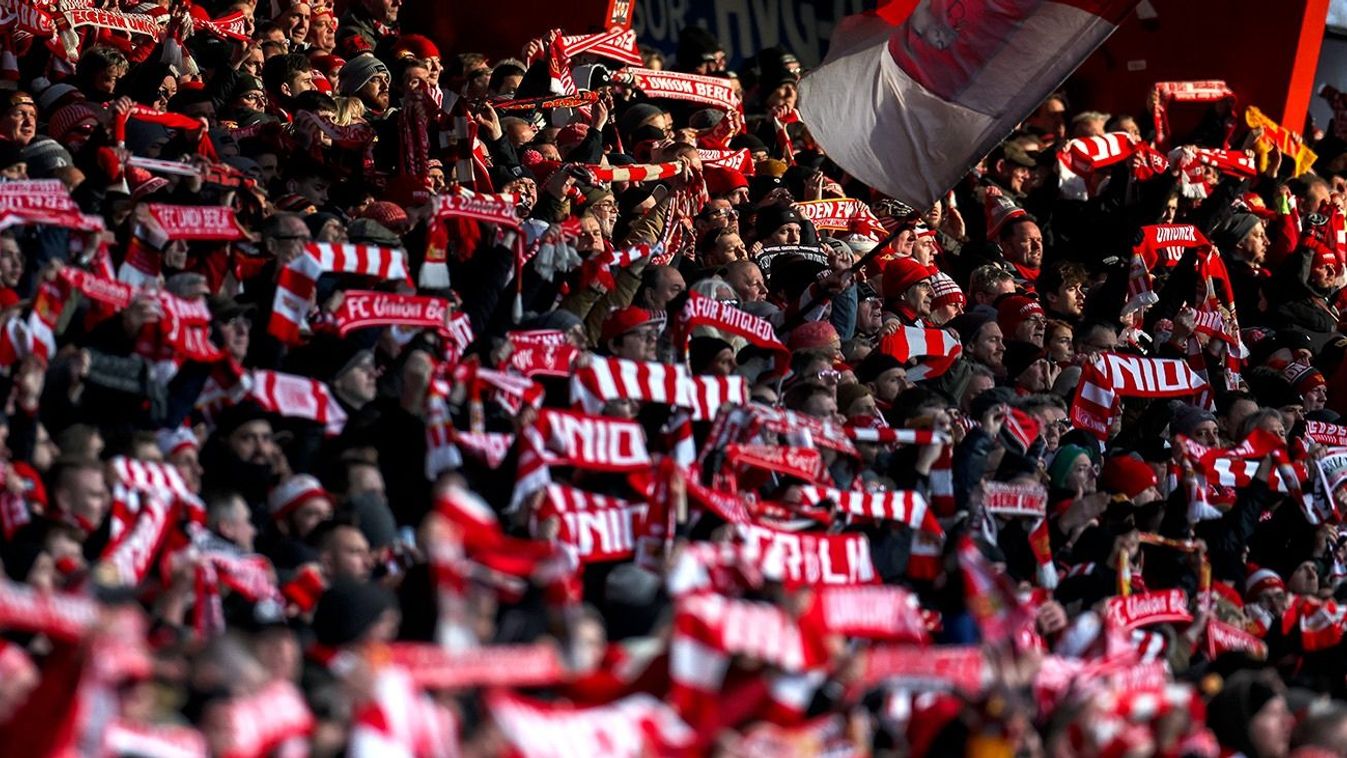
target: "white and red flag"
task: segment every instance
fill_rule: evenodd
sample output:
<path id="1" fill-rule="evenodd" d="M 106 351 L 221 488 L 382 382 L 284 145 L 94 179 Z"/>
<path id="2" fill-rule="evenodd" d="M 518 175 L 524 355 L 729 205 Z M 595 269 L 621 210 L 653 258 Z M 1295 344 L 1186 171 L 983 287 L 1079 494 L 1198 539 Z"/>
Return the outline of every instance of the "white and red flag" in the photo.
<path id="1" fill-rule="evenodd" d="M 825 62 L 800 82 L 800 113 L 814 137 L 838 165 L 863 182 L 916 208 L 930 207 L 1117 28 L 1138 0 L 1010 0 L 995 3 L 960 0 L 921 0 L 904 20 L 899 17 L 908 3 L 891 3 L 875 12 L 849 16 L 838 25 Z"/>

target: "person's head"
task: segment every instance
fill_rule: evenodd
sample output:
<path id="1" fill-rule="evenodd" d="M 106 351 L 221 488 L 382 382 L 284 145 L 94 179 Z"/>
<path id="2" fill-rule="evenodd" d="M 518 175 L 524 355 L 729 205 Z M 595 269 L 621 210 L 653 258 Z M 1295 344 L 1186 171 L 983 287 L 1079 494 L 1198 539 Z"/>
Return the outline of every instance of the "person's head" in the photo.
<path id="1" fill-rule="evenodd" d="M 36 135 L 37 119 L 37 108 L 33 97 L 26 92 L 16 91 L 8 94 L 4 99 L 4 110 L 0 117 L 0 139 L 4 139 L 21 146 L 27 146 Z"/>
<path id="2" fill-rule="evenodd" d="M 737 260 L 726 265 L 723 277 L 733 288 L 737 294 L 740 301 L 744 303 L 761 302 L 766 300 L 768 289 L 761 268 L 754 262 L 750 260 Z"/>
<path id="3" fill-rule="evenodd" d="M 1242 391 L 1231 391 L 1217 398 L 1217 418 L 1222 433 L 1227 440 L 1234 440 L 1246 417 L 1260 409 L 1258 403 L 1250 393 Z"/>
<path id="4" fill-rule="evenodd" d="M 304 539 L 321 523 L 331 518 L 333 513 L 332 499 L 316 478 L 307 474 L 295 474 L 282 481 L 269 493 L 267 501 L 268 512 L 281 533 L 295 539 Z"/>
<path id="5" fill-rule="evenodd" d="M 1097 487 L 1098 466 L 1093 456 L 1086 449 L 1073 445 L 1067 445 L 1060 448 L 1049 469 L 1052 485 L 1056 488 L 1070 492 L 1093 493 Z"/>
<path id="6" fill-rule="evenodd" d="M 1023 409 L 1038 422 L 1040 433 L 1045 443 L 1045 452 L 1054 453 L 1060 445 L 1061 436 L 1070 426 L 1066 407 L 1063 401 L 1055 395 L 1045 394 L 1039 394 L 1028 397 Z"/>
<path id="7" fill-rule="evenodd" d="M 1007 260 L 1031 269 L 1036 269 L 1041 265 L 1043 256 L 1043 239 L 1041 231 L 1035 221 L 1026 216 L 1007 221 L 1001 228 L 998 239 L 1000 248 Z"/>
<path id="8" fill-rule="evenodd" d="M 1054 319 L 1047 322 L 1045 329 L 1044 346 L 1050 360 L 1054 362 L 1064 364 L 1072 362 L 1075 356 L 1073 343 L 1074 339 L 1073 328 L 1069 323 Z"/>
<path id="9" fill-rule="evenodd" d="M 317 550 L 324 577 L 329 581 L 344 579 L 367 581 L 373 569 L 374 563 L 368 540 L 357 526 L 346 521 L 330 520 L 316 526 L 306 540 Z"/>
<path id="10" fill-rule="evenodd" d="M 12 288 L 18 286 L 23 273 L 25 262 L 20 246 L 12 231 L 6 231 L 0 232 L 0 286 Z"/>
<path id="11" fill-rule="evenodd" d="M 110 46 L 97 45 L 81 51 L 76 67 L 76 78 L 81 90 L 93 100 L 101 102 L 111 99 L 118 89 L 118 83 L 128 72 L 129 64 L 125 55 L 119 50 Z"/>
<path id="12" fill-rule="evenodd" d="M 393 25 L 397 23 L 402 0 L 360 0 L 360 6 L 372 19 L 386 25 Z"/>
<path id="13" fill-rule="evenodd" d="M 1270 569 L 1251 566 L 1245 578 L 1245 602 L 1258 606 L 1274 614 L 1279 619 L 1286 611 L 1289 603 L 1285 582 L 1278 574 Z"/>
<path id="14" fill-rule="evenodd" d="M 709 268 L 717 268 L 737 261 L 746 260 L 748 256 L 748 249 L 735 228 L 720 227 L 711 229 L 704 235 L 701 255 L 703 264 Z"/>
<path id="15" fill-rule="evenodd" d="M 1211 230 L 1210 237 L 1212 241 L 1221 251 L 1237 260 L 1256 266 L 1263 263 L 1270 245 L 1263 220 L 1254 214 L 1245 212 L 1236 212 L 1221 221 Z"/>
<path id="16" fill-rule="evenodd" d="M 1238 671 L 1225 680 L 1221 691 L 1212 698 L 1207 707 L 1207 724 L 1225 752 L 1259 758 L 1282 758 L 1289 753 L 1291 731 L 1295 722 L 1283 695 L 1284 686 L 1271 670 L 1246 670 Z"/>
<path id="17" fill-rule="evenodd" d="M 1312 560 L 1306 560 L 1298 563 L 1291 573 L 1287 580 L 1287 590 L 1293 594 L 1314 597 L 1318 594 L 1320 578 L 1318 564 Z"/>
<path id="18" fill-rule="evenodd" d="M 679 270 L 671 266 L 652 265 L 646 267 L 642 274 L 642 283 L 634 301 L 636 305 L 654 313 L 659 313 L 665 311 L 669 303 L 687 289 L 686 283 Z"/>
<path id="19" fill-rule="evenodd" d="M 577 236 L 576 249 L 583 259 L 604 250 L 604 237 L 602 224 L 592 210 L 584 213 L 579 219 L 579 232 Z"/>
<path id="20" fill-rule="evenodd" d="M 988 167 L 994 179 L 1013 193 L 1020 194 L 1027 192 L 1029 182 L 1037 165 L 1033 156 L 1018 144 L 1007 142 L 998 147 L 988 158 Z"/>
<path id="21" fill-rule="evenodd" d="M 1109 324 L 1101 322 L 1093 322 L 1084 325 L 1075 331 L 1075 350 L 1077 354 L 1088 357 L 1103 352 L 1111 352 L 1116 350 L 1118 342 L 1118 333 L 1115 327 Z"/>
<path id="22" fill-rule="evenodd" d="M 522 81 L 526 71 L 525 67 L 513 59 L 509 59 L 500 62 L 492 69 L 488 85 L 488 92 L 494 96 L 508 96 L 512 97 Z"/>
<path id="23" fill-rule="evenodd" d="M 793 205 L 781 204 L 773 204 L 759 210 L 755 220 L 755 229 L 759 240 L 763 246 L 799 244 L 805 223 L 804 218 Z"/>
<path id="24" fill-rule="evenodd" d="M 688 348 L 689 366 L 693 374 L 725 377 L 733 375 L 737 369 L 736 357 L 732 345 L 719 338 L 707 336 L 696 336 L 691 338 Z"/>
<path id="25" fill-rule="evenodd" d="M 285 267 L 303 253 L 305 245 L 311 241 L 311 232 L 299 215 L 286 212 L 277 212 L 267 218 L 262 225 L 262 248 L 275 259 L 278 269 Z"/>
<path id="26" fill-rule="evenodd" d="M 1046 310 L 1072 318 L 1078 318 L 1084 313 L 1085 299 L 1085 287 L 1088 281 L 1088 274 L 1080 264 L 1064 261 L 1052 265 L 1043 270 L 1036 282 L 1036 291 L 1042 296 Z"/>
<path id="27" fill-rule="evenodd" d="M 613 311 L 602 324 L 601 335 L 602 343 L 612 356 L 635 361 L 656 361 L 659 332 L 659 327 L 648 310 L 634 306 Z"/>
<path id="28" fill-rule="evenodd" d="M 1338 700 L 1314 709 L 1296 726 L 1293 741 L 1300 749 L 1320 749 L 1328 755 L 1347 755 L 1347 706 Z"/>
<path id="29" fill-rule="evenodd" d="M 934 294 L 930 279 L 932 270 L 909 258 L 900 258 L 888 262 L 883 270 L 881 285 L 886 303 L 890 309 L 904 309 L 921 317 L 930 316 Z"/>
<path id="30" fill-rule="evenodd" d="M 356 409 L 360 408 L 373 401 L 377 394 L 378 375 L 373 352 L 366 349 L 357 351 L 338 371 L 332 378 L 331 387 L 340 399 Z"/>
<path id="31" fill-rule="evenodd" d="M 339 93 L 344 96 L 357 98 L 372 112 L 381 113 L 388 108 L 390 95 L 391 79 L 388 67 L 371 53 L 361 53 L 348 60 L 342 69 L 339 79 Z"/>
<path id="32" fill-rule="evenodd" d="M 1003 268 L 990 264 L 975 268 L 970 277 L 969 292 L 974 305 L 992 305 L 1001 295 L 1013 293 L 1015 289 L 1014 277 Z"/>
<path id="33" fill-rule="evenodd" d="M 257 531 L 251 519 L 250 509 L 242 497 L 233 491 L 214 495 L 208 502 L 207 521 L 208 527 L 215 533 L 246 552 L 252 552 L 254 548 L 254 541 Z"/>
<path id="34" fill-rule="evenodd" d="M 1005 340 L 1003 331 L 995 320 L 987 320 L 973 331 L 971 338 L 966 343 L 969 357 L 973 360 L 996 372 L 1004 369 Z"/>
<path id="35" fill-rule="evenodd" d="M 783 404 L 786 408 L 821 420 L 842 423 L 846 421 L 839 416 L 837 402 L 834 388 L 811 382 L 803 382 L 788 389 L 783 399 Z"/>
<path id="36" fill-rule="evenodd" d="M 1064 95 L 1054 93 L 1046 98 L 1026 121 L 1027 125 L 1034 128 L 1043 134 L 1052 136 L 1059 140 L 1067 137 L 1067 104 Z"/>
<path id="37" fill-rule="evenodd" d="M 59 515 L 87 531 L 92 531 L 98 528 L 107 514 L 111 500 L 105 479 L 102 465 L 94 459 L 65 459 L 57 462 L 54 467 L 51 499 Z"/>
<path id="38" fill-rule="evenodd" d="M 1025 342 L 1040 348 L 1044 347 L 1046 320 L 1042 308 L 1036 300 L 1022 295 L 1011 295 L 1002 298 L 997 304 L 997 320 L 1002 332 L 1007 340 Z"/>
<path id="39" fill-rule="evenodd" d="M 1109 115 L 1096 111 L 1086 111 L 1076 115 L 1072 120 L 1072 138 L 1083 138 L 1103 136 L 1105 126 L 1109 119 Z"/>
<path id="40" fill-rule="evenodd" d="M 307 41 L 312 50 L 325 54 L 330 54 L 336 47 L 336 33 L 338 26 L 338 20 L 330 9 L 324 8 L 322 12 L 315 12 L 310 19 L 310 26 Z"/>
<path id="41" fill-rule="evenodd" d="M 228 434 L 225 441 L 228 449 L 239 461 L 260 465 L 269 463 L 274 444 L 273 431 L 270 421 L 262 418 L 247 421 L 239 425 Z"/>
<path id="42" fill-rule="evenodd" d="M 267 91 L 274 97 L 283 98 L 287 101 L 303 93 L 314 89 L 313 79 L 314 73 L 308 57 L 301 53 L 290 53 L 268 59 L 263 67 L 262 79 Z M 294 7 L 307 8 L 303 4 Z"/>

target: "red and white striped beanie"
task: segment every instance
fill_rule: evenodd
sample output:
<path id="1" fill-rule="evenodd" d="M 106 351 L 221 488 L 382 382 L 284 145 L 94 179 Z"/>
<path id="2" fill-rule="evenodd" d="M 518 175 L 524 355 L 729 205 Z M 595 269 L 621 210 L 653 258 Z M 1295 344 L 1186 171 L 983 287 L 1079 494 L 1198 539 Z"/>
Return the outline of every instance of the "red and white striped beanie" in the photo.
<path id="1" fill-rule="evenodd" d="M 1260 568 L 1254 568 L 1251 563 L 1250 568 L 1253 569 L 1247 576 L 1245 584 L 1245 600 L 1254 600 L 1262 593 L 1271 589 L 1284 588 L 1284 582 L 1278 574 L 1270 569 Z"/>
<path id="2" fill-rule="evenodd" d="M 949 305 L 957 304 L 962 305 L 966 304 L 966 295 L 951 277 L 943 272 L 936 272 L 930 279 L 933 290 L 932 310 Z"/>
<path id="3" fill-rule="evenodd" d="M 306 474 L 297 474 L 288 478 L 272 489 L 268 497 L 268 511 L 273 519 L 280 521 L 308 500 L 316 498 L 331 498 L 316 477 Z"/>
<path id="4" fill-rule="evenodd" d="M 156 432 L 156 441 L 161 452 L 166 457 L 170 457 L 189 447 L 199 449 L 200 445 L 199 441 L 191 428 L 185 426 L 172 429 L 161 429 Z"/>

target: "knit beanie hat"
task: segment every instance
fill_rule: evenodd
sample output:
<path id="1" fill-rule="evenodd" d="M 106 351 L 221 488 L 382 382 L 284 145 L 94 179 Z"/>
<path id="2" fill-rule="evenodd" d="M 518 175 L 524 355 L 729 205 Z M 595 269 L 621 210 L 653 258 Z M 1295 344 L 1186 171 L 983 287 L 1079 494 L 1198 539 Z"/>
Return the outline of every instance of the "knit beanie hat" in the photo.
<path id="1" fill-rule="evenodd" d="M 1037 361 L 1045 357 L 1045 351 L 1039 347 L 1027 342 L 1015 340 L 1005 342 L 1005 350 L 1003 361 L 1008 379 L 1013 383 L 1024 372 Z"/>
<path id="2" fill-rule="evenodd" d="M 897 258 L 885 264 L 881 280 L 881 287 L 886 301 L 893 301 L 901 297 L 913 286 L 931 277 L 932 273 L 927 267 L 909 258 Z"/>
<path id="3" fill-rule="evenodd" d="M 1108 459 L 1102 469 L 1098 486 L 1105 491 L 1124 495 L 1129 499 L 1134 499 L 1146 489 L 1157 485 L 1158 480 L 1153 469 L 1139 458 L 1129 455 L 1119 455 Z"/>
<path id="4" fill-rule="evenodd" d="M 1012 338 L 1021 324 L 1027 319 L 1036 315 L 1042 317 L 1044 312 L 1040 304 L 1035 300 L 1023 295 L 1009 295 L 1000 299 L 997 304 L 997 321 L 1004 335 L 1008 339 Z"/>
<path id="5" fill-rule="evenodd" d="M 719 338 L 708 336 L 695 336 L 690 339 L 688 348 L 689 358 L 689 366 L 694 375 L 702 373 L 717 356 L 724 350 L 729 349 L 733 354 L 733 345 Z"/>
<path id="6" fill-rule="evenodd" d="M 787 341 L 787 346 L 791 351 L 808 350 L 818 350 L 830 348 L 834 340 L 839 340 L 840 338 L 835 328 L 828 321 L 812 321 L 801 325 L 792 330 Z"/>
<path id="7" fill-rule="evenodd" d="M 390 50 L 395 58 L 410 57 L 424 59 L 437 58 L 441 57 L 440 51 L 433 41 L 423 35 L 415 34 L 403 34 L 396 42 Z"/>
<path id="8" fill-rule="evenodd" d="M 794 222 L 802 227 L 807 223 L 798 210 L 792 205 L 776 204 L 758 210 L 755 222 L 755 230 L 759 240 L 764 239 L 776 231 L 781 227 Z"/>
<path id="9" fill-rule="evenodd" d="M 953 278 L 941 271 L 937 271 L 931 278 L 933 293 L 932 309 L 937 309 L 951 305 L 966 305 L 966 296 Z"/>
<path id="10" fill-rule="evenodd" d="M 339 91 L 344 96 L 353 96 L 367 83 L 376 76 L 380 75 L 389 76 L 389 70 L 385 64 L 371 53 L 362 53 L 347 61 L 342 69 L 339 78 Z"/>
<path id="11" fill-rule="evenodd" d="M 1294 362 L 1287 365 L 1282 371 L 1282 375 L 1302 397 L 1318 387 L 1327 385 L 1323 374 L 1313 367 L 1301 362 Z M 32 165 L 30 161 L 30 175 Z"/>
<path id="12" fill-rule="evenodd" d="M 378 620 L 384 612 L 397 607 L 395 597 L 377 584 L 342 579 L 336 581 L 323 593 L 316 606 L 312 625 L 317 643 L 330 647 L 337 647 L 359 641 Z"/>
<path id="13" fill-rule="evenodd" d="M 1048 470 L 1050 485 L 1056 489 L 1065 489 L 1067 478 L 1077 458 L 1082 455 L 1086 456 L 1093 462 L 1097 462 L 1099 454 L 1088 448 L 1075 445 L 1065 445 L 1059 448 Z"/>
<path id="14" fill-rule="evenodd" d="M 979 305 L 951 320 L 945 327 L 952 329 L 958 334 L 960 341 L 966 345 L 974 340 L 984 325 L 996 319 L 996 311 L 989 306 Z"/>
<path id="15" fill-rule="evenodd" d="M 73 159 L 69 152 L 58 142 L 50 138 L 40 137 L 33 140 L 21 150 L 22 159 L 27 163 L 29 177 L 35 179 L 49 178 L 60 168 L 73 165 Z"/>
<path id="16" fill-rule="evenodd" d="M 1191 436 L 1198 425 L 1205 422 L 1217 420 L 1214 414 L 1207 410 L 1188 404 L 1181 404 L 1173 413 L 1169 426 L 1172 433 Z"/>
<path id="17" fill-rule="evenodd" d="M 1230 254 L 1234 249 L 1253 229 L 1261 221 L 1255 214 L 1243 212 L 1236 212 L 1216 225 L 1207 236 L 1223 252 Z"/>
<path id="18" fill-rule="evenodd" d="M 97 115 L 101 109 L 96 105 L 82 101 L 77 101 L 61 107 L 52 114 L 49 120 L 47 133 L 54 139 L 63 144 L 67 143 L 69 138 L 74 135 L 75 128 L 84 125 L 96 125 L 98 121 Z"/>

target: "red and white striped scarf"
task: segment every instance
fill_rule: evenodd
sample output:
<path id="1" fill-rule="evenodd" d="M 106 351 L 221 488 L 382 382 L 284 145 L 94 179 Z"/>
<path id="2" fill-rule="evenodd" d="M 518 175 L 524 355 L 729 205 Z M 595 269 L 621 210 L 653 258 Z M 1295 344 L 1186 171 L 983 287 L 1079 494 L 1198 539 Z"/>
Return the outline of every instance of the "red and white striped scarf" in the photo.
<path id="1" fill-rule="evenodd" d="M 503 690 L 496 690 L 486 695 L 487 710 L 515 755 L 557 758 L 567 755 L 601 755 L 625 758 L 686 752 L 696 743 L 696 735 L 669 706 L 646 694 L 631 695 L 604 705 L 582 708 L 522 697 Z"/>
<path id="2" fill-rule="evenodd" d="M 507 338 L 511 346 L 511 352 L 507 362 L 508 367 L 526 377 L 543 376 L 568 376 L 579 355 L 579 351 L 570 343 L 565 333 L 557 330 L 508 331 Z"/>
<path id="3" fill-rule="evenodd" d="M 878 646 L 868 651 L 864 670 L 861 676 L 861 686 L 867 690 L 882 683 L 890 687 L 917 689 L 953 690 L 968 693 L 982 692 L 987 675 L 986 658 L 981 646 L 973 645 L 951 645 L 931 646 L 903 644 Z"/>
<path id="4" fill-rule="evenodd" d="M 331 272 L 363 275 L 386 281 L 408 279 L 404 251 L 397 249 L 357 244 L 307 243 L 305 251 L 280 272 L 269 328 L 270 333 L 285 344 L 298 344 L 315 296 L 317 280 L 321 274 Z"/>
<path id="5" fill-rule="evenodd" d="M 740 100 L 726 79 L 678 72 L 629 67 L 623 73 L 633 85 L 644 92 L 647 97 L 673 99 L 699 103 L 723 110 L 739 110 Z"/>
<path id="6" fill-rule="evenodd" d="M 878 580 L 870 555 L 868 538 L 862 534 L 854 533 L 838 534 L 796 533 L 778 530 L 758 524 L 739 524 L 734 527 L 744 544 L 744 557 L 756 564 L 764 577 L 794 586 L 871 584 Z"/>
<path id="7" fill-rule="evenodd" d="M 1170 398 L 1195 395 L 1207 384 L 1184 360 L 1154 358 L 1114 353 L 1099 353 L 1085 364 L 1071 410 L 1071 421 L 1101 439 L 1105 438 L 1120 397 Z"/>
<path id="8" fill-rule="evenodd" d="M 222 758 L 260 758 L 293 739 L 305 737 L 313 730 L 315 720 L 298 688 L 288 680 L 276 679 L 254 694 L 234 698 L 225 706 L 223 716 L 224 729 L 230 737 L 230 748 L 223 753 Z"/>
<path id="9" fill-rule="evenodd" d="M 551 484 L 545 489 L 545 496 L 535 515 L 538 520 L 554 517 L 560 518 L 559 540 L 575 547 L 582 563 L 625 560 L 634 556 L 637 534 L 646 519 L 647 507 L 645 503 L 636 503 L 617 498 L 589 492 L 565 485 Z"/>
<path id="10" fill-rule="evenodd" d="M 1153 111 L 1156 145 L 1162 148 L 1166 147 L 1170 137 L 1168 109 L 1173 102 L 1198 103 L 1207 103 L 1227 101 L 1231 104 L 1231 111 L 1235 111 L 1235 94 L 1224 81 L 1213 80 L 1183 81 L 1157 82 L 1154 86 L 1155 104 Z M 1227 141 L 1233 128 L 1233 124 L 1225 136 Z"/>
<path id="11" fill-rule="evenodd" d="M 944 532 L 923 496 L 915 491 L 890 491 L 873 493 L 844 491 L 816 486 L 807 486 L 800 489 L 803 504 L 813 506 L 830 500 L 841 513 L 882 521 L 891 521 L 903 524 L 914 530 L 924 531 L 937 536 L 943 536 Z"/>
<path id="12" fill-rule="evenodd" d="M 683 169 L 683 163 L 675 161 L 667 163 L 626 165 L 622 166 L 604 166 L 596 164 L 588 164 L 584 166 L 594 177 L 598 182 L 631 182 L 658 181 L 672 178 L 679 175 Z"/>
<path id="13" fill-rule="evenodd" d="M 813 605 L 808 613 L 818 613 L 823 629 L 831 633 L 852 637 L 897 642 L 924 643 L 928 641 L 928 633 L 919 600 L 915 594 L 904 588 L 893 586 L 824 586 L 815 591 Z"/>
<path id="14" fill-rule="evenodd" d="M 848 425 L 844 428 L 847 436 L 854 442 L 884 445 L 913 444 L 917 445 L 948 444 L 952 441 L 947 433 L 929 429 L 914 429 L 889 427 L 871 428 Z"/>
<path id="15" fill-rule="evenodd" d="M 747 404 L 749 397 L 748 382 L 742 377 L 693 376 L 684 366 L 610 358 L 592 357 L 586 364 L 576 367 L 570 383 L 572 402 L 590 413 L 599 413 L 608 402 L 621 399 L 664 404 L 691 409 L 693 422 L 712 420 L 723 404 Z"/>
<path id="16" fill-rule="evenodd" d="M 622 472 L 638 470 L 652 464 L 641 425 L 635 422 L 589 416 L 583 414 L 544 408 L 533 425 L 523 430 L 514 495 L 510 506 L 513 511 L 526 497 L 551 483 L 549 466 L 564 465 L 590 470 Z"/>
<path id="17" fill-rule="evenodd" d="M 592 34 L 561 36 L 560 41 L 561 47 L 566 57 L 574 57 L 583 53 L 588 53 L 613 59 L 634 66 L 642 66 L 642 59 L 636 43 L 636 33 L 629 29 L 614 28 L 610 31 Z"/>
<path id="18" fill-rule="evenodd" d="M 716 166 L 731 169 L 747 176 L 754 174 L 755 169 L 750 152 L 746 147 L 738 150 L 728 149 L 698 149 L 698 155 L 703 166 Z"/>
<path id="19" fill-rule="evenodd" d="M 62 280 L 43 282 L 39 287 L 26 318 L 14 317 L 7 322 L 0 334 L 0 367 L 12 367 L 21 360 L 31 356 L 46 365 L 57 350 L 55 330 L 68 296 L 68 289 Z"/>
<path id="20" fill-rule="evenodd" d="M 457 758 L 459 739 L 457 721 L 448 707 L 429 695 L 418 690 L 412 671 L 394 664 L 377 667 L 367 697 L 352 704 L 351 727 L 348 750 L 352 755 L 402 755 L 429 758 Z"/>
<path id="21" fill-rule="evenodd" d="M 1135 152 L 1138 141 L 1128 132 L 1114 132 L 1099 136 L 1073 139 L 1068 142 L 1065 149 L 1059 153 L 1059 161 L 1069 167 L 1073 173 L 1084 176 L 1126 160 Z"/>
<path id="22" fill-rule="evenodd" d="M 674 324 L 675 343 L 685 350 L 693 329 L 700 326 L 712 327 L 746 339 L 756 347 L 775 352 L 778 356 L 778 365 L 783 366 L 789 362 L 790 352 L 778 338 L 771 324 L 765 320 L 747 313 L 727 303 L 689 291 L 689 297 Z"/>
<path id="23" fill-rule="evenodd" d="M 1209 148 L 1195 148 L 1194 152 L 1198 163 L 1215 168 L 1223 174 L 1239 178 L 1251 178 L 1257 175 L 1257 166 L 1254 158 L 1250 151 L 1240 151 Z"/>
<path id="24" fill-rule="evenodd" d="M 93 600 L 74 594 L 40 592 L 27 585 L 0 578 L 0 626 L 8 630 L 40 634 L 66 641 L 77 641 L 99 621 L 99 607 Z"/>
<path id="25" fill-rule="evenodd" d="M 191 727 L 167 725 L 147 724 L 117 719 L 106 725 L 101 740 L 103 755 L 134 755 L 143 758 L 205 758 L 208 754 L 206 741 L 201 732 Z"/>
<path id="26" fill-rule="evenodd" d="M 901 326 L 897 331 L 882 338 L 876 349 L 900 362 L 921 359 L 918 366 L 909 371 L 909 378 L 915 380 L 936 378 L 946 372 L 962 352 L 962 345 L 956 334 L 950 330 L 907 326 Z"/>

